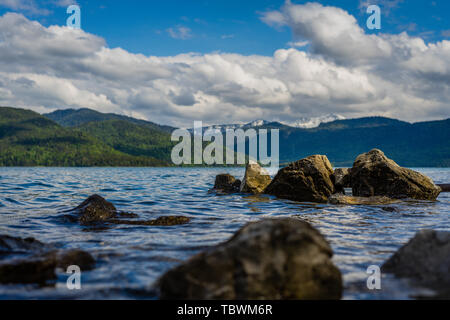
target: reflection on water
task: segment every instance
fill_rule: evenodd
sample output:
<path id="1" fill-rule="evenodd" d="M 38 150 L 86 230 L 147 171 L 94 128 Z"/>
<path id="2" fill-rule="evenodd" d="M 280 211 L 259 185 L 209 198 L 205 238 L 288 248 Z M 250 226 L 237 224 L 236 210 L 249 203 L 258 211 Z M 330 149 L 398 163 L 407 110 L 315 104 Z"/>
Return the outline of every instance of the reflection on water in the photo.
<path id="1" fill-rule="evenodd" d="M 280 200 L 265 196 L 216 195 L 207 191 L 212 188 L 216 174 L 227 171 L 238 177 L 243 177 L 243 168 L 224 169 L 206 168 L 0 168 L 0 234 L 24 237 L 34 237 L 41 241 L 54 244 L 63 248 L 81 248 L 92 253 L 98 261 L 96 269 L 82 274 L 82 291 L 68 291 L 65 285 L 67 276 L 61 271 L 57 286 L 38 290 L 32 286 L 0 286 L 0 298 L 71 298 L 94 299 L 123 298 L 156 298 L 151 284 L 165 271 L 207 247 L 226 240 L 245 223 L 267 217 L 291 216 L 306 220 L 319 229 L 329 240 L 335 253 L 334 260 L 343 273 L 345 282 L 345 298 L 350 299 L 408 298 L 411 293 L 417 294 L 421 289 L 411 287 L 407 282 L 394 279 L 387 275 L 382 278 L 382 291 L 369 291 L 365 285 L 367 266 L 380 265 L 396 250 L 419 230 L 425 228 L 449 230 L 450 194 L 442 194 L 437 202 L 408 201 L 390 205 L 376 206 L 342 206 L 311 204 Z M 166 215 L 182 215 L 192 218 L 192 222 L 186 225 L 166 227 L 130 226 L 119 225 L 103 230 L 88 231 L 81 226 L 64 223 L 59 218 L 63 212 L 76 206 L 93 193 L 98 193 L 115 204 L 119 210 L 137 213 L 144 221 Z M 431 177 L 438 183 L 450 183 L 450 169 L 418 169 Z"/>

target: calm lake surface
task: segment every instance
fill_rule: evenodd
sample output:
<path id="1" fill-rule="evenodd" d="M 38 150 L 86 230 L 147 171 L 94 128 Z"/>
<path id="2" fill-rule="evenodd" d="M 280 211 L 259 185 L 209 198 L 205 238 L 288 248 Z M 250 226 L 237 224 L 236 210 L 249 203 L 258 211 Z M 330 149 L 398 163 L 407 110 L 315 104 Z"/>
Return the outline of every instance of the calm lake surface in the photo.
<path id="1" fill-rule="evenodd" d="M 437 202 L 407 201 L 398 204 L 378 206 L 346 206 L 306 204 L 277 199 L 267 196 L 216 195 L 207 191 L 213 186 L 215 175 L 227 171 L 240 178 L 244 175 L 244 168 L 0 168 L 0 233 L 20 237 L 34 237 L 42 242 L 54 244 L 62 248 L 81 248 L 91 253 L 97 260 L 96 270 L 82 273 L 82 290 L 69 291 L 66 287 L 67 274 L 60 272 L 56 286 L 44 288 L 20 285 L 0 286 L 0 299 L 156 299 L 155 292 L 151 287 L 161 274 L 209 246 L 217 244 L 229 238 L 246 223 L 268 217 L 298 217 L 311 223 L 321 231 L 330 242 L 335 254 L 334 261 L 343 274 L 345 284 L 344 299 L 406 299 L 412 296 L 429 294 L 426 290 L 412 287 L 407 281 L 395 279 L 389 275 L 382 275 L 382 290 L 371 291 L 366 288 L 367 268 L 371 265 L 380 265 L 420 229 L 450 230 L 450 193 L 442 193 Z M 182 215 L 192 218 L 191 224 L 169 227 L 130 226 L 117 225 L 105 230 L 90 231 L 82 226 L 62 222 L 59 218 L 63 211 L 74 208 L 89 196 L 98 193 L 115 204 L 118 210 L 140 214 L 140 219 L 151 219 L 167 215 Z M 450 169 L 428 169 L 414 169 L 429 176 L 437 183 L 450 183 Z"/>

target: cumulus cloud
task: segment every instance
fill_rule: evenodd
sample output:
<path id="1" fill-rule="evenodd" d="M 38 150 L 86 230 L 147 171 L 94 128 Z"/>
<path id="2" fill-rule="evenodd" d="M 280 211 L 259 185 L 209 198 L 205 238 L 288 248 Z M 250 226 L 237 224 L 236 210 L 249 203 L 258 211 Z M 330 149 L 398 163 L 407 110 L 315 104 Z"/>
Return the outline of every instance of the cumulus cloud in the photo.
<path id="1" fill-rule="evenodd" d="M 449 117 L 450 79 L 450 41 L 426 44 L 422 39 L 411 37 L 405 33 L 394 35 L 368 35 L 357 24 L 355 18 L 339 8 L 327 7 L 317 4 L 293 5 L 289 3 L 280 10 L 266 13 L 262 18 L 266 23 L 291 27 L 297 42 L 308 42 L 308 51 L 300 51 L 294 48 L 276 50 L 272 56 L 244 55 L 228 53 L 195 54 L 191 53 L 162 57 L 134 54 L 120 48 L 109 48 L 104 39 L 86 32 L 57 26 L 46 27 L 19 14 L 8 13 L 0 17 L 0 104 L 33 109 L 40 112 L 47 112 L 55 109 L 88 107 L 105 112 L 115 112 L 182 127 L 192 126 L 192 121 L 201 120 L 207 124 L 251 121 L 257 119 L 288 121 L 304 117 L 335 113 L 350 117 L 373 115 L 384 115 L 412 121 Z"/>

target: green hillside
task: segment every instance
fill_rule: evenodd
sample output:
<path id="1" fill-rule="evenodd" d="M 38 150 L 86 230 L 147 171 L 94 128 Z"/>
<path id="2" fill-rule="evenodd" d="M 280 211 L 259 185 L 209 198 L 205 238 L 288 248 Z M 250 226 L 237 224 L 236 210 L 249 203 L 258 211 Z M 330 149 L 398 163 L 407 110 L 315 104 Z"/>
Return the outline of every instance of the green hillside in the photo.
<path id="1" fill-rule="evenodd" d="M 165 162 L 149 157 L 138 157 L 124 153 L 114 149 L 100 140 L 79 130 L 64 128 L 52 121 L 32 111 L 5 107 L 0 107 L 0 166 L 157 166 L 166 164 Z"/>
<path id="2" fill-rule="evenodd" d="M 76 128 L 82 132 L 97 138 L 113 148 L 124 153 L 135 156 L 153 157 L 168 162 L 172 161 L 170 157 L 172 148 L 175 144 L 170 141 L 170 134 L 157 128 L 145 124 L 141 125 L 131 122 L 123 120 L 105 120 L 107 121 L 93 122 L 86 123 Z"/>

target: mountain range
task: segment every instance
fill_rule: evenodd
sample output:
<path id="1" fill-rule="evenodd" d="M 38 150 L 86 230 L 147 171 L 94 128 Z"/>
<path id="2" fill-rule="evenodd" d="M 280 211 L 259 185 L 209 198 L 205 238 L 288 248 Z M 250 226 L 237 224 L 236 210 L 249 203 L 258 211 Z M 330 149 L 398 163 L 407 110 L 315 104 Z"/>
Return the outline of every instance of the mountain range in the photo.
<path id="1" fill-rule="evenodd" d="M 7 107 L 0 107 L 0 166 L 171 166 L 171 151 L 175 143 L 170 141 L 171 133 L 175 128 L 116 114 L 104 113 L 89 109 L 67 109 L 41 115 L 33 111 Z M 380 149 L 402 166 L 413 167 L 450 167 L 450 119 L 444 120 L 414 123 L 381 117 L 371 117 L 355 119 L 339 119 L 328 122 L 328 119 L 302 127 L 295 127 L 280 123 L 260 120 L 245 125 L 239 124 L 220 125 L 209 127 L 222 130 L 239 128 L 272 129 L 280 129 L 280 163 L 286 163 L 297 160 L 312 154 L 326 154 L 334 166 L 351 166 L 356 156 L 375 148 Z"/>

